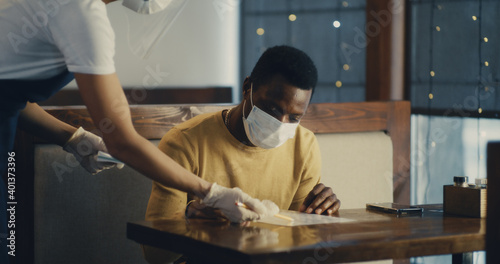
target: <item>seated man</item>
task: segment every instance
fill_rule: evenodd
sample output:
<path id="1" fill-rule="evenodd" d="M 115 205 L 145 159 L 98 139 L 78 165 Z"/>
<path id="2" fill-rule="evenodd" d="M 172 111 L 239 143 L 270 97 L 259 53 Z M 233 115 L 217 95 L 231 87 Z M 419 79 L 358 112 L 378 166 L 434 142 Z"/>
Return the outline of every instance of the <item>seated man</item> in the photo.
<path id="1" fill-rule="evenodd" d="M 246 78 L 243 85 L 243 101 L 233 108 L 214 113 L 199 115 L 171 129 L 162 139 L 159 145 L 160 149 L 190 171 L 208 181 L 227 187 L 238 187 L 251 196 L 263 200 L 270 200 L 277 204 L 280 209 L 296 210 L 309 213 L 332 215 L 340 208 L 340 202 L 331 189 L 319 183 L 321 162 L 319 147 L 314 134 L 298 124 L 307 109 L 317 81 L 317 71 L 312 61 L 304 52 L 288 46 L 277 46 L 267 50 L 261 57 L 252 71 L 251 76 Z M 185 193 L 166 187 L 154 182 L 145 219 L 152 220 L 171 217 L 177 213 L 184 213 L 188 216 L 210 216 L 206 209 L 197 201 L 186 204 L 193 199 Z M 148 260 L 148 248 L 144 249 Z"/>

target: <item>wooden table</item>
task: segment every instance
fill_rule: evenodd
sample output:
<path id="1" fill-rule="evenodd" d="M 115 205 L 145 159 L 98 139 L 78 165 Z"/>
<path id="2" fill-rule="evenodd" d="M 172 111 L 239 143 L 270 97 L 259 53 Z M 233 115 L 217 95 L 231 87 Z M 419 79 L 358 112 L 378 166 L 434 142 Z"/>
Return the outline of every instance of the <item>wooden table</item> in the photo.
<path id="1" fill-rule="evenodd" d="M 178 219 L 155 221 L 144 221 L 128 223 L 127 230 L 127 237 L 139 243 L 183 253 L 193 259 L 203 260 L 203 263 L 332 263 L 387 259 L 399 259 L 420 256 L 444 254 L 455 254 L 452 262 L 461 262 L 462 253 L 485 250 L 485 231 L 486 223 L 484 219 L 471 218 L 443 215 L 440 204 L 436 206 L 426 206 L 422 216 L 403 217 L 360 209 L 348 209 L 340 211 L 340 217 L 358 220 L 354 222 L 317 225 L 288 227 L 259 223 L 252 223 L 247 227 L 231 225 L 224 221 L 193 219 Z"/>

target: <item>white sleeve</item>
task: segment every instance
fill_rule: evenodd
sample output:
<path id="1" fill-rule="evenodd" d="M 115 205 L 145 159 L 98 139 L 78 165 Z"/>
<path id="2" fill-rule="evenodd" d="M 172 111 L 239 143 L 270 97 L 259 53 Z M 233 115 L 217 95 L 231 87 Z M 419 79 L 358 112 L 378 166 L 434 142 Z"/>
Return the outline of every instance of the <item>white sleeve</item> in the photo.
<path id="1" fill-rule="evenodd" d="M 115 72 L 114 60 L 115 44 L 115 35 L 108 18 L 105 5 L 102 1 L 90 0 L 79 0 L 75 1 L 68 1 L 62 5 L 60 12 L 51 19 L 48 26 L 54 42 L 63 55 L 69 71 L 74 73 L 97 74 L 110 74 Z"/>

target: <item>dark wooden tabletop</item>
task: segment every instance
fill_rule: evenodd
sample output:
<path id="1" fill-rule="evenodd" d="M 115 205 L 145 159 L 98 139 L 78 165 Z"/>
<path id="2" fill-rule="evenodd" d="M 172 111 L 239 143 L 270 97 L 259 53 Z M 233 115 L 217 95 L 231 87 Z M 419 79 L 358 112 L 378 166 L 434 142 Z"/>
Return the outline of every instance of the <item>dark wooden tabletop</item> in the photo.
<path id="1" fill-rule="evenodd" d="M 158 247 L 182 253 L 193 258 L 201 259 L 206 263 L 331 263 L 386 259 L 395 259 L 429 255 L 462 253 L 485 249 L 485 229 L 486 223 L 484 219 L 459 217 L 447 215 L 443 216 L 441 206 L 427 206 L 422 215 L 399 217 L 391 214 L 369 211 L 365 209 L 348 209 L 340 211 L 340 217 L 357 220 L 355 222 L 287 227 L 254 222 L 247 226 L 239 226 L 220 220 L 185 219 L 181 218 L 157 221 L 144 221 L 128 223 L 127 230 L 127 237 L 139 243 Z"/>

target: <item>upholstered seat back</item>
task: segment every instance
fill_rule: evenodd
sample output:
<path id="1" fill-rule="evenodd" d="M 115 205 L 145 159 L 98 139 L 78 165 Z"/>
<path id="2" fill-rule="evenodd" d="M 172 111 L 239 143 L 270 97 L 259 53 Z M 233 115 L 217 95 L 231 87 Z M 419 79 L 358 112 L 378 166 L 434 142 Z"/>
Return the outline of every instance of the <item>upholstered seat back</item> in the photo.
<path id="1" fill-rule="evenodd" d="M 125 238 L 125 222 L 143 219 L 151 188 L 151 181 L 147 179 L 129 167 L 104 171 L 97 175 L 91 175 L 78 166 L 70 156 L 56 145 L 36 145 L 35 155 L 35 263 L 112 263 L 120 259 L 120 263 L 144 263 L 137 244 Z M 384 132 L 362 132 L 355 133 L 317 134 L 322 156 L 322 182 L 332 188 L 342 202 L 342 209 L 364 207 L 367 202 L 392 201 L 392 145 L 389 137 Z"/>
<path id="2" fill-rule="evenodd" d="M 390 137 L 383 132 L 360 132 L 353 133 L 316 134 L 322 157 L 322 182 L 326 185 L 332 187 L 337 196 L 341 201 L 342 209 L 359 208 L 364 208 L 366 203 L 373 202 L 393 202 L 393 166 L 392 143 Z"/>
<path id="3" fill-rule="evenodd" d="M 151 181 L 126 165 L 122 170 L 115 169 L 107 170 L 95 175 L 91 175 L 74 162 L 70 155 L 57 146 L 53 145 L 36 145 L 35 150 L 35 209 L 34 216 L 35 244 L 35 263 L 68 263 L 77 264 L 100 263 L 128 263 L 132 264 L 147 263 L 143 258 L 139 246 L 133 241 L 126 238 L 126 222 L 144 219 L 146 209 L 151 189 Z"/>
<path id="4" fill-rule="evenodd" d="M 143 219 L 151 190 L 151 181 L 127 166 L 121 170 L 115 169 L 104 171 L 97 175 L 89 175 L 72 157 L 57 146 L 44 144 L 38 139 L 30 137 L 19 137 L 20 150 L 15 154 L 26 158 L 22 167 L 26 167 L 24 175 L 18 174 L 19 185 L 26 192 L 33 189 L 34 209 L 33 219 L 34 229 L 33 251 L 35 263 L 145 263 L 138 244 L 126 238 L 126 222 Z M 404 161 L 409 160 L 409 102 L 363 102 L 357 103 L 312 105 L 301 123 L 316 133 L 322 157 L 322 182 L 332 188 L 342 202 L 342 208 L 364 208 L 367 202 L 391 202 L 394 197 L 406 199 L 410 195 L 405 190 L 409 177 Z M 221 110 L 228 106 L 145 106 L 131 108 L 134 125 L 140 134 L 157 144 L 160 138 L 173 126 L 201 113 Z M 93 130 L 91 119 L 84 107 L 51 108 L 50 113 L 68 123 L 83 126 L 88 130 Z M 400 184 L 398 191 L 393 186 L 393 176 Z M 30 198 L 19 203 L 29 204 Z M 393 167 L 403 169 L 393 173 Z"/>

